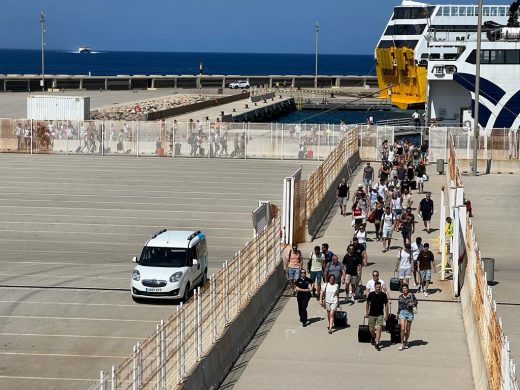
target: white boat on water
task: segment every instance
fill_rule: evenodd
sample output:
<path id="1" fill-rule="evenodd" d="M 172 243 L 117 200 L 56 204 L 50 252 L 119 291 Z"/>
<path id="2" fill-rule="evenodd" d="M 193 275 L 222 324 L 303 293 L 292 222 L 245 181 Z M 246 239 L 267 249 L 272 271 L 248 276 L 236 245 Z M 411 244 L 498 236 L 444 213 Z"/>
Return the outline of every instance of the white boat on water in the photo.
<path id="1" fill-rule="evenodd" d="M 415 1 L 403 0 L 401 4 L 395 7 L 392 15 L 375 49 L 376 69 L 381 98 L 391 99 L 393 105 L 403 109 L 418 106 L 424 106 L 426 102 L 427 82 L 427 66 L 431 55 L 429 51 L 431 43 L 464 41 L 470 35 L 477 31 L 478 7 L 474 5 L 455 5 L 451 4 L 441 5 L 434 5 Z M 503 25 L 507 25 L 510 9 L 510 5 L 490 5 L 483 8 L 483 22 L 493 22 Z M 485 27 L 484 31 L 491 31 L 492 27 Z"/>
<path id="2" fill-rule="evenodd" d="M 80 46 L 78 49 L 78 53 L 87 54 L 91 54 L 92 52 L 92 51 L 91 47 L 85 46 Z"/>
<path id="3" fill-rule="evenodd" d="M 520 48 L 520 26 L 518 10 L 520 6 L 519 0 L 511 7 L 508 20 L 504 26 L 490 20 L 484 23 L 481 44 L 481 50 L 479 116 L 479 124 L 484 130 L 501 129 L 518 129 L 520 125 Z M 476 61 L 477 33 L 472 33 L 456 39 L 430 40 L 428 48 L 427 83 L 427 111 L 429 121 L 437 122 L 446 125 L 462 126 L 472 129 L 474 122 L 473 118 L 475 101 Z"/>

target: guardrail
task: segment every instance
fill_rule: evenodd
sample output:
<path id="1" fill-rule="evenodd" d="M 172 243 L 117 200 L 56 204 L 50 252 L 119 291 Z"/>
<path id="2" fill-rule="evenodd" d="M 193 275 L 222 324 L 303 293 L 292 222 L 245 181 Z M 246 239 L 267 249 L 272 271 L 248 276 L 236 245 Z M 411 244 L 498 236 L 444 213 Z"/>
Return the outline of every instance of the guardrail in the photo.
<path id="1" fill-rule="evenodd" d="M 182 384 L 201 360 L 213 347 L 226 331 L 227 327 L 233 320 L 248 304 L 257 291 L 270 277 L 281 261 L 280 222 L 279 210 L 275 209 L 276 215 L 272 222 L 229 261 L 224 262 L 222 271 L 210 277 L 210 282 L 203 287 L 196 290 L 194 297 L 178 307 L 171 317 L 157 325 L 156 331 L 143 341 L 135 346 L 133 352 L 126 361 L 108 371 L 102 371 L 98 382 L 89 388 L 92 390 L 172 389 Z"/>
<path id="2" fill-rule="evenodd" d="M 445 222 L 441 218 L 441 248 L 443 255 L 442 265 L 443 273 L 451 270 L 453 277 L 453 287 L 455 294 L 461 298 L 463 313 L 472 365 L 473 377 L 477 389 L 518 390 L 518 384 L 516 378 L 515 365 L 511 357 L 508 338 L 504 335 L 501 320 L 496 313 L 496 303 L 493 298 L 492 290 L 487 283 L 487 278 L 482 261 L 478 243 L 476 239 L 472 222 L 464 203 L 464 191 L 461 174 L 458 164 L 454 139 L 450 133 L 448 140 L 448 168 L 447 172 L 448 210 L 447 215 L 453 219 L 452 237 L 446 234 L 446 229 L 442 228 Z M 441 194 L 441 213 L 444 209 L 444 190 Z"/>

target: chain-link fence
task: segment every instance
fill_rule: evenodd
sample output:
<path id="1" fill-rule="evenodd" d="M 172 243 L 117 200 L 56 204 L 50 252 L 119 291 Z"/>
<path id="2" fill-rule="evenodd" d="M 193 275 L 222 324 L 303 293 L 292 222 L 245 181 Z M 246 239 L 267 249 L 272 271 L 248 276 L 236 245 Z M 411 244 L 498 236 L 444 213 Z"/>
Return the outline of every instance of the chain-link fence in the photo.
<path id="1" fill-rule="evenodd" d="M 178 307 L 176 311 L 169 319 L 158 324 L 156 331 L 141 343 L 137 344 L 129 358 L 117 367 L 113 367 L 109 374 L 101 373 L 99 381 L 89 389 L 94 390 L 171 389 L 182 383 L 196 365 L 224 333 L 228 324 L 234 319 L 273 272 L 281 260 L 280 223 L 279 209 L 274 208 L 275 216 L 270 223 L 261 232 L 230 260 L 224 262 L 222 271 L 210 277 L 210 282 L 195 291 L 194 297 Z"/>

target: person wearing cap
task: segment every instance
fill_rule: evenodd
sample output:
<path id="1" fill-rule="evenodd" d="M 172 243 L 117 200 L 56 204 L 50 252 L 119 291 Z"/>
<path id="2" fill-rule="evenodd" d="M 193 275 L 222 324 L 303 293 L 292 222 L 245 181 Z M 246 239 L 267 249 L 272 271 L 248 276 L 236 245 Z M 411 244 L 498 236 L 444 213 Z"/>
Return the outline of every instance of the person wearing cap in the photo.
<path id="1" fill-rule="evenodd" d="M 354 198 L 354 202 L 356 202 L 360 200 L 361 199 L 365 199 L 366 195 L 366 194 L 363 189 L 363 184 L 359 183 L 356 190 Z"/>

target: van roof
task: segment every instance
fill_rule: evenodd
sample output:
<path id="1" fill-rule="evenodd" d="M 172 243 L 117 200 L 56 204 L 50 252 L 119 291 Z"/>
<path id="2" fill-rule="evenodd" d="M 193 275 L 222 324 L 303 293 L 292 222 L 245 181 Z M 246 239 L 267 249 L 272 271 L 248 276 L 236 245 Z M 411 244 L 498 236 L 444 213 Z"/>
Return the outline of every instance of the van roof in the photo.
<path id="1" fill-rule="evenodd" d="M 154 234 L 148 241 L 145 246 L 154 247 L 184 248 L 190 248 L 195 245 L 205 237 L 204 233 L 197 231 L 190 231 L 168 230 L 166 229 Z"/>

